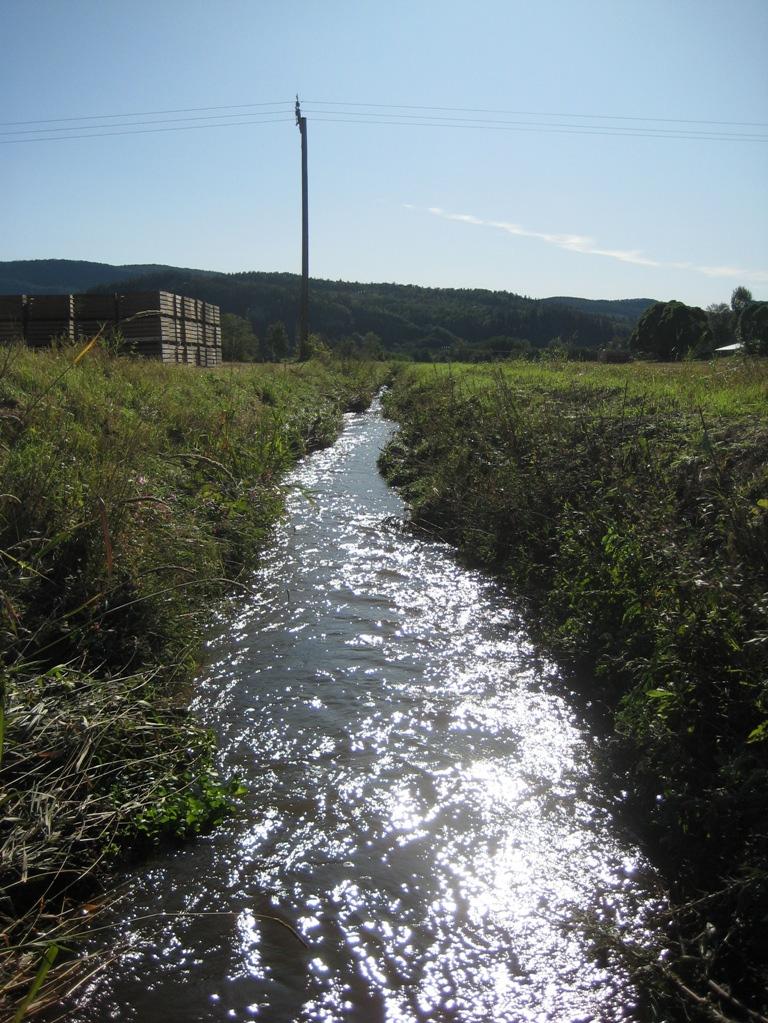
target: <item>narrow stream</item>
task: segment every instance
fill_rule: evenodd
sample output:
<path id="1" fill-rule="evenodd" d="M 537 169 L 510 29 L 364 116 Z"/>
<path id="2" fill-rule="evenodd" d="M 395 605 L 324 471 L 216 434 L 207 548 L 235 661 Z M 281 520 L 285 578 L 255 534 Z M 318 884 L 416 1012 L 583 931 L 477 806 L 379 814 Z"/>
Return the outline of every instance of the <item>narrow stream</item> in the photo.
<path id="1" fill-rule="evenodd" d="M 288 512 L 259 574 L 260 597 L 210 643 L 210 667 L 199 685 L 195 709 L 219 733 L 224 764 L 250 786 L 243 813 L 215 834 L 146 864 L 131 879 L 131 898 L 112 942 L 130 944 L 132 950 L 87 989 L 73 1017 L 81 1023 L 108 1020 L 166 1023 L 227 1020 L 475 1023 L 637 1020 L 634 991 L 618 970 L 595 964 L 573 914 L 600 898 L 626 917 L 643 898 L 635 878 L 642 861 L 613 823 L 592 762 L 588 737 L 522 634 L 512 606 L 494 579 L 460 566 L 448 547 L 413 536 L 400 527 L 404 505 L 377 475 L 375 459 L 391 430 L 377 408 L 350 417 L 336 446 L 308 457 L 292 474 Z M 148 925 L 135 919 L 158 912 L 170 914 Z"/>

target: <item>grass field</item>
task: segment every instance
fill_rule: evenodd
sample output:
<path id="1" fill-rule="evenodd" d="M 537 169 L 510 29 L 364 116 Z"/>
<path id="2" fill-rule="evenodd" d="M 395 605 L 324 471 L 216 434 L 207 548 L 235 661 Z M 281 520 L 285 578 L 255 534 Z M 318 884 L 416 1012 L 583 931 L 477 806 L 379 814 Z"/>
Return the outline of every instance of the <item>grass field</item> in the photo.
<path id="1" fill-rule="evenodd" d="M 588 392 L 626 394 L 628 398 L 670 402 L 691 410 L 700 409 L 709 414 L 734 416 L 747 415 L 768 419 L 768 361 L 763 359 L 724 358 L 713 362 L 690 361 L 671 363 L 636 362 L 623 364 L 580 363 L 554 358 L 535 362 L 520 361 L 491 364 L 447 364 L 419 365 L 409 368 L 410 378 L 425 381 L 442 377 L 454 380 L 456 385 L 477 393 L 486 391 L 502 377 L 510 387 L 516 386 L 547 392 L 575 389 Z"/>
<path id="2" fill-rule="evenodd" d="M 457 544 L 467 557 L 500 573 L 518 598 L 535 634 L 571 675 L 610 735 L 610 763 L 628 815 L 666 875 L 675 905 L 691 907 L 675 919 L 676 937 L 683 952 L 674 967 L 645 962 L 643 966 L 678 994 L 686 988 L 714 1001 L 703 1008 L 690 999 L 690 1011 L 724 1010 L 711 985 L 729 983 L 767 1011 L 768 964 L 764 939 L 768 907 L 768 364 L 765 360 L 726 360 L 716 363 L 601 365 L 516 363 L 492 366 L 416 366 L 403 371 L 386 404 L 402 427 L 381 461 L 386 476 L 403 490 L 417 524 Z"/>

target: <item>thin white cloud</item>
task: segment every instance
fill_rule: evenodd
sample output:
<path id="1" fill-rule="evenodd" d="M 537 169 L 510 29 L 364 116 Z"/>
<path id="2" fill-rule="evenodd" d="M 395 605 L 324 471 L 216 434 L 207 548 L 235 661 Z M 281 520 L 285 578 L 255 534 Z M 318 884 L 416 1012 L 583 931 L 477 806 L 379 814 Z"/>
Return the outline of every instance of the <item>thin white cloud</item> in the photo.
<path id="1" fill-rule="evenodd" d="M 644 267 L 689 270 L 711 277 L 735 278 L 745 282 L 768 283 L 768 271 L 746 269 L 728 266 L 701 266 L 688 262 L 659 260 L 646 255 L 640 250 L 627 250 L 603 248 L 592 237 L 562 233 L 553 233 L 531 230 L 518 224 L 504 221 L 486 220 L 470 214 L 448 212 L 439 207 L 428 207 L 427 212 L 442 219 L 501 230 L 516 237 L 532 238 L 571 252 L 608 258 L 621 262 Z M 404 208 L 415 210 L 419 208 L 411 204 L 403 204 Z"/>
<path id="2" fill-rule="evenodd" d="M 768 283 L 768 271 L 752 271 L 737 267 L 727 266 L 700 266 L 694 268 L 698 271 L 710 277 L 723 277 L 748 281 L 758 283 Z"/>

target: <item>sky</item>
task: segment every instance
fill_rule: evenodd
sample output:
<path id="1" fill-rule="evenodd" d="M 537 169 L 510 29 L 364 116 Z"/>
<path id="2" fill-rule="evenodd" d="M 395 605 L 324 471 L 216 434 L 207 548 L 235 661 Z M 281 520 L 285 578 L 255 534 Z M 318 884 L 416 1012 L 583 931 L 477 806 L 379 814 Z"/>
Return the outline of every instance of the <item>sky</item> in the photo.
<path id="1" fill-rule="evenodd" d="M 130 0 L 0 0 L 0 29 L 4 42 L 0 82 L 0 260 L 62 258 L 119 263 L 160 263 L 224 271 L 301 271 L 300 140 L 292 105 L 297 92 L 308 124 L 311 276 L 322 278 L 500 289 L 527 295 L 673 299 L 703 306 L 727 300 L 741 284 L 768 300 L 768 8 L 767 0 L 443 0 Z"/>

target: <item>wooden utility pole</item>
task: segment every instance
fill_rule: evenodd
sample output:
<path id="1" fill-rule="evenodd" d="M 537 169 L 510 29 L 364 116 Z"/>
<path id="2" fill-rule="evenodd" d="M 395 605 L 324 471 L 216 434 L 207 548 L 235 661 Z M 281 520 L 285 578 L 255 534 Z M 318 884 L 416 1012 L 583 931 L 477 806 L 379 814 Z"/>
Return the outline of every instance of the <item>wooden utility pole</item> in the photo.
<path id="1" fill-rule="evenodd" d="M 300 312 L 300 331 L 299 358 L 303 360 L 309 357 L 308 324 L 309 270 L 308 241 L 308 186 L 307 163 L 307 119 L 301 115 L 299 98 L 297 94 L 295 107 L 296 123 L 299 128 L 301 137 L 302 179 L 302 274 Z"/>

